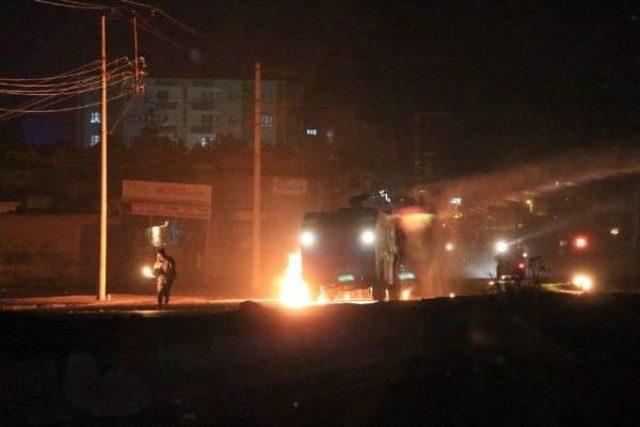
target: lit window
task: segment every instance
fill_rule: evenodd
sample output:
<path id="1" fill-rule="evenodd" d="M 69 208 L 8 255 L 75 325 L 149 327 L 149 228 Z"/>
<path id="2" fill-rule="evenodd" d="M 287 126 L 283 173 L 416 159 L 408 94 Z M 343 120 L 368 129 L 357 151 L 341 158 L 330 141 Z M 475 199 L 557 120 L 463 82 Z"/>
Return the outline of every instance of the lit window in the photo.
<path id="1" fill-rule="evenodd" d="M 92 134 L 90 137 L 90 146 L 93 147 L 99 144 L 100 142 L 100 136 L 96 134 Z"/>
<path id="2" fill-rule="evenodd" d="M 213 137 L 207 136 L 199 138 L 199 142 L 200 146 L 205 147 L 211 145 L 213 142 Z"/>
<path id="3" fill-rule="evenodd" d="M 90 123 L 93 124 L 100 123 L 100 112 L 94 111 L 90 113 Z"/>
<path id="4" fill-rule="evenodd" d="M 273 116 L 269 114 L 263 114 L 261 117 L 261 126 L 273 126 Z"/>
<path id="5" fill-rule="evenodd" d="M 307 135 L 312 136 L 317 136 L 318 134 L 318 129 L 307 129 L 306 132 Z"/>

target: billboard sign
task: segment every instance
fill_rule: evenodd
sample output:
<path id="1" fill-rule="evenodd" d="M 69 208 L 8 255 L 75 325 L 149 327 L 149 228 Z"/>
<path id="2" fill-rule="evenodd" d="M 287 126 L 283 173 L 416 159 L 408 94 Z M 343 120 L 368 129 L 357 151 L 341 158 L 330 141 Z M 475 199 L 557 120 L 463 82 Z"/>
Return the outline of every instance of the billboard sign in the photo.
<path id="1" fill-rule="evenodd" d="M 211 206 L 211 186 L 207 185 L 174 183 L 132 180 L 123 180 L 122 197 L 124 201 L 131 202 L 152 202 L 162 204 L 194 205 L 197 206 Z"/>
<path id="2" fill-rule="evenodd" d="M 209 206 L 184 205 L 140 202 L 131 202 L 131 215 L 152 216 L 174 218 L 210 219 L 211 214 L 211 210 Z"/>
<path id="3" fill-rule="evenodd" d="M 283 178 L 277 177 L 273 179 L 273 195 L 294 196 L 303 196 L 307 194 L 307 180 L 302 178 Z"/>

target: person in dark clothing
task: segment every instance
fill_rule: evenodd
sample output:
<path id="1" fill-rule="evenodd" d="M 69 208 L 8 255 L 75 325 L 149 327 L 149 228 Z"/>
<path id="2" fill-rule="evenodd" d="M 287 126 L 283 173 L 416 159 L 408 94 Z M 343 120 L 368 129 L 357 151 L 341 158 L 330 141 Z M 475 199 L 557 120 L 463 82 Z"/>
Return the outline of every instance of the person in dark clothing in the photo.
<path id="1" fill-rule="evenodd" d="M 168 255 L 164 249 L 165 248 L 159 248 L 156 254 L 156 262 L 154 265 L 154 273 L 156 278 L 157 290 L 157 297 L 158 305 L 161 309 L 168 304 L 173 283 L 177 275 L 175 259 Z"/>

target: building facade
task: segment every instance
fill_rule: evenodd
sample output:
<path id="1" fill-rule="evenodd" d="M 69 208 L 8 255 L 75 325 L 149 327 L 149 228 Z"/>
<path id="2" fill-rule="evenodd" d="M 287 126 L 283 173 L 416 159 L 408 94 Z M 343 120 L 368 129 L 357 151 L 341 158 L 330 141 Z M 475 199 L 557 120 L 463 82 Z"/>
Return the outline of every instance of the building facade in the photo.
<path id="1" fill-rule="evenodd" d="M 132 102 L 118 101 L 110 104 L 109 127 L 117 125 L 113 132 L 127 145 L 133 144 L 149 131 L 156 135 L 190 147 L 211 145 L 224 139 L 240 140 L 248 143 L 253 140 L 254 124 L 254 84 L 252 80 L 171 79 L 150 79 L 145 79 L 145 91 Z M 297 84 L 283 81 L 262 81 L 262 91 L 261 138 L 264 145 L 275 145 L 290 146 L 300 130 L 300 96 Z M 78 145 L 90 147 L 100 143 L 100 107 L 96 106 L 82 111 L 78 114 Z"/>

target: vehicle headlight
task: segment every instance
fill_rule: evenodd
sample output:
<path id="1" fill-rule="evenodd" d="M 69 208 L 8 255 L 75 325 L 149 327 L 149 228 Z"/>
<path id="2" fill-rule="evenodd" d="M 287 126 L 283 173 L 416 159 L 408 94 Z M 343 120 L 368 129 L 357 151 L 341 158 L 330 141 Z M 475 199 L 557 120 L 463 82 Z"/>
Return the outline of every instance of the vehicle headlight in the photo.
<path id="1" fill-rule="evenodd" d="M 368 229 L 361 232 L 360 239 L 361 243 L 368 246 L 373 244 L 375 241 L 375 234 L 373 230 Z"/>
<path id="2" fill-rule="evenodd" d="M 508 249 L 508 243 L 505 241 L 501 241 L 503 240 L 496 242 L 495 247 L 496 252 L 499 253 L 505 253 Z"/>
<path id="3" fill-rule="evenodd" d="M 583 290 L 583 291 L 587 291 L 591 290 L 593 286 L 593 283 L 592 278 L 584 274 L 577 274 L 573 276 L 572 281 L 573 285 Z"/>
<path id="4" fill-rule="evenodd" d="M 307 247 L 311 246 L 315 243 L 316 239 L 315 235 L 312 231 L 306 230 L 301 233 L 300 238 L 300 242 L 303 247 Z"/>

